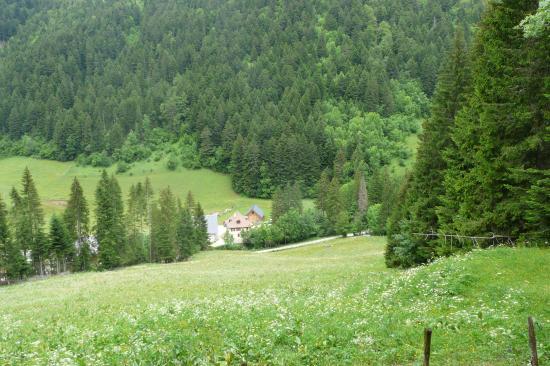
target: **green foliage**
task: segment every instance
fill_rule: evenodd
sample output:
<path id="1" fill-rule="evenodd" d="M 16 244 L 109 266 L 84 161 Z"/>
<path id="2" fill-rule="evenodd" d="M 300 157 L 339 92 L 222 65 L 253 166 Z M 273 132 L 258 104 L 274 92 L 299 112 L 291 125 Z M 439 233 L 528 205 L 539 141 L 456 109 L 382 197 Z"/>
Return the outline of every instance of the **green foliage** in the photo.
<path id="1" fill-rule="evenodd" d="M 66 272 L 69 267 L 70 269 L 70 263 L 74 256 L 74 248 L 73 243 L 70 238 L 64 223 L 61 218 L 56 215 L 53 215 L 50 221 L 49 240 L 49 252 L 53 255 L 56 266 L 56 273 Z"/>
<path id="2" fill-rule="evenodd" d="M 95 2 L 24 1 L 3 0 L 0 7 L 0 135 L 10 137 L 0 141 L 0 146 L 14 145 L 1 152 L 69 161 L 81 156 L 80 163 L 104 168 L 119 160 L 129 163 L 150 158 L 161 160 L 178 140 L 184 140 L 176 154 L 186 168 L 206 167 L 232 175 L 237 193 L 269 198 L 275 188 L 300 180 L 305 196 L 313 196 L 313 188 L 322 171 L 333 166 L 335 154 L 342 147 L 347 155 L 359 146 L 369 174 L 404 154 L 403 139 L 418 128 L 419 120 L 426 114 L 427 99 L 432 93 L 440 58 L 459 19 L 466 23 L 466 32 L 478 17 L 483 4 L 457 0 L 412 2 L 392 1 L 368 3 L 331 1 L 274 4 L 240 0 L 232 2 L 215 1 L 193 4 L 172 0 L 157 2 L 128 0 Z M 231 157 L 237 144 L 242 154 L 238 159 Z"/>
<path id="3" fill-rule="evenodd" d="M 518 239 L 530 245 L 548 245 L 548 228 L 547 189 L 543 188 L 547 182 L 549 159 L 547 100 L 548 70 L 547 33 L 525 38 L 520 23 L 538 9 L 538 1 L 504 1 L 492 2 L 479 27 L 471 54 L 471 71 L 464 50 L 464 43 L 458 34 L 447 65 L 441 72 L 435 94 L 431 117 L 426 123 L 413 174 L 392 217 L 386 258 L 388 265 L 409 266 L 428 261 L 437 256 L 492 245 L 492 241 L 473 242 L 469 240 L 450 241 L 433 239 L 413 234 L 436 230 L 441 233 L 480 236 L 502 235 Z"/>
<path id="4" fill-rule="evenodd" d="M 296 210 L 297 212 L 301 213 L 303 209 L 302 204 L 302 196 L 299 184 L 297 183 L 292 185 L 288 184 L 283 188 L 277 188 L 273 196 L 272 211 L 272 219 L 275 224 L 283 215 L 292 210 Z"/>
<path id="5" fill-rule="evenodd" d="M 95 209 L 96 225 L 95 230 L 96 234 L 96 238 L 99 244 L 99 263 L 102 268 L 111 269 L 122 265 L 122 257 L 125 247 L 125 228 L 123 220 L 123 205 L 120 188 L 114 174 L 110 178 L 104 169 L 96 190 L 96 211 Z"/>
<path id="6" fill-rule="evenodd" d="M 248 248 L 254 249 L 274 247 L 279 245 L 298 242 L 318 235 L 321 229 L 318 222 L 318 216 L 315 211 L 309 210 L 302 213 L 296 209 L 292 208 L 278 218 L 277 222 L 271 225 L 262 225 L 256 228 L 251 229 L 243 233 L 243 244 Z"/>
<path id="7" fill-rule="evenodd" d="M 176 236 L 177 230 L 176 223 L 174 219 L 177 215 L 177 208 L 175 198 L 169 187 L 160 191 L 158 205 L 153 206 L 152 215 L 151 246 L 152 245 L 153 260 L 161 263 L 172 262 L 176 257 Z"/>
<path id="8" fill-rule="evenodd" d="M 77 364 L 81 358 L 92 364 L 165 364 L 174 361 L 192 365 L 197 359 L 206 364 L 216 360 L 233 364 L 278 365 L 339 365 L 343 362 L 355 365 L 413 365 L 422 361 L 422 330 L 428 326 L 434 329 L 432 364 L 481 365 L 504 366 L 529 364 L 526 321 L 528 315 L 535 317 L 540 365 L 547 365 L 550 360 L 548 349 L 550 334 L 546 330 L 550 297 L 546 270 L 550 255 L 548 250 L 499 248 L 441 259 L 432 264 L 405 271 L 390 270 L 384 267 L 382 253 L 385 242 L 384 238 L 370 237 L 336 240 L 278 253 L 253 254 L 219 250 L 200 253 L 196 260 L 167 266 L 145 265 L 108 272 L 96 272 L 58 277 L 0 289 L 0 330 L 0 358 L 8 363 L 23 366 L 41 364 Z M 101 335 L 93 333 L 89 329 L 101 329 Z M 73 289 L 86 289 L 85 295 Z M 62 355 L 57 346 L 64 343 Z"/>

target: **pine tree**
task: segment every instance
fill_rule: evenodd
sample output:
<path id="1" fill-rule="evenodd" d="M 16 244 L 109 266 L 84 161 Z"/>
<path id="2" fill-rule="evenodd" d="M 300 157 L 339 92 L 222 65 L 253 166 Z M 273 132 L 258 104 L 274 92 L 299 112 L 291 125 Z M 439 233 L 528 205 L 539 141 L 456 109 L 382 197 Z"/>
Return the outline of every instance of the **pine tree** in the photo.
<path id="1" fill-rule="evenodd" d="M 207 224 L 203 209 L 199 203 L 196 204 L 193 221 L 194 222 L 195 232 L 194 234 L 196 242 L 199 246 L 202 251 L 208 249 L 209 243 Z"/>
<path id="2" fill-rule="evenodd" d="M 11 235 L 8 224 L 8 214 L 5 203 L 3 201 L 0 196 L 0 272 L 3 271 L 9 280 L 18 280 L 23 278 L 28 272 L 28 266 L 25 258 L 22 253 L 21 249 L 16 240 L 11 240 Z"/>
<path id="3" fill-rule="evenodd" d="M 169 187 L 160 191 L 158 203 L 158 206 L 153 209 L 153 216 L 151 238 L 153 248 L 154 258 L 155 262 L 165 263 L 174 261 L 176 258 L 176 231 L 177 209 L 175 198 Z"/>
<path id="4" fill-rule="evenodd" d="M 3 201 L 0 195 L 0 273 L 6 273 L 7 271 L 8 258 L 7 251 L 10 244 L 10 234 L 8 230 L 7 215 L 7 211 L 5 203 Z"/>
<path id="5" fill-rule="evenodd" d="M 330 187 L 330 179 L 329 174 L 327 170 L 322 173 L 317 185 L 317 195 L 315 200 L 315 204 L 318 210 L 326 214 L 327 212 L 327 205 L 328 195 Z"/>
<path id="6" fill-rule="evenodd" d="M 66 272 L 67 268 L 67 263 L 74 253 L 71 239 L 61 218 L 54 214 L 51 218 L 50 222 L 49 241 L 49 248 L 56 264 L 56 273 Z"/>
<path id="7" fill-rule="evenodd" d="M 535 12 L 539 1 L 532 0 L 519 2 L 509 0 L 491 3 L 480 25 L 473 49 L 472 78 L 472 89 L 466 106 L 457 116 L 452 138 L 456 147 L 448 153 L 444 203 L 440 214 L 443 224 L 443 230 L 469 235 L 489 235 L 493 233 L 515 237 L 536 229 L 529 225 L 529 219 L 538 208 L 529 205 L 530 190 L 539 185 L 538 181 L 550 164 L 549 146 L 547 136 L 545 82 L 548 77 L 548 56 L 546 38 L 525 39 L 519 24 L 526 16 Z M 441 247 L 440 253 L 445 254 L 451 250 L 447 247 Z"/>
<path id="8" fill-rule="evenodd" d="M 177 226 L 176 231 L 176 240 L 178 251 L 178 260 L 185 260 L 195 253 L 199 248 L 195 241 L 195 229 L 192 215 L 190 211 L 187 207 L 181 207 L 179 211 Z"/>
<path id="9" fill-rule="evenodd" d="M 232 186 L 235 192 L 242 193 L 244 190 L 244 178 L 245 174 L 244 165 L 244 158 L 245 142 L 242 136 L 239 134 L 233 145 L 231 156 L 230 168 L 232 181 Z"/>
<path id="10" fill-rule="evenodd" d="M 31 254 L 36 273 L 43 275 L 45 274 L 46 259 L 48 255 L 47 241 L 43 231 L 44 219 L 43 212 L 39 196 L 31 174 L 28 168 L 26 167 L 23 174 L 22 181 L 21 201 L 22 217 L 22 236 L 21 240 L 25 240 L 29 245 L 31 250 Z"/>
<path id="11" fill-rule="evenodd" d="M 117 267 L 122 264 L 122 256 L 125 246 L 125 232 L 123 218 L 123 206 L 120 188 L 114 175 L 110 177 L 104 169 L 96 190 L 96 235 L 99 245 L 99 262 L 102 268 L 109 269 Z"/>
<path id="12" fill-rule="evenodd" d="M 363 231 L 366 225 L 366 216 L 369 204 L 368 198 L 368 194 L 365 177 L 364 173 L 359 171 L 356 175 L 356 183 L 357 191 L 356 195 L 357 203 L 357 209 L 354 220 L 355 225 L 355 229 L 360 232 Z"/>
<path id="13" fill-rule="evenodd" d="M 77 178 L 75 177 L 72 183 L 70 196 L 63 217 L 63 221 L 67 229 L 68 237 L 71 242 L 76 244 L 77 252 L 77 257 L 75 265 L 75 270 L 84 271 L 90 269 L 90 250 L 88 241 L 89 225 L 89 212 L 87 202 L 84 196 L 82 188 Z"/>
<path id="14" fill-rule="evenodd" d="M 393 232 L 390 239 L 391 245 L 399 250 L 388 251 L 387 258 L 392 265 L 408 265 L 412 263 L 416 264 L 425 262 L 435 255 L 437 243 L 437 238 L 427 238 L 414 235 L 414 231 L 422 233 L 435 231 L 439 230 L 438 210 L 442 211 L 442 197 L 445 193 L 444 178 L 447 168 L 444 152 L 452 149 L 451 131 L 453 131 L 455 118 L 459 110 L 464 106 L 470 82 L 470 71 L 468 57 L 462 32 L 458 31 L 455 36 L 453 46 L 450 51 L 439 75 L 432 105 L 431 116 L 425 121 L 420 139 L 417 158 L 407 190 L 400 207 L 409 212 L 403 212 L 401 220 L 406 220 L 408 232 Z M 402 223 L 394 222 L 393 227 L 405 227 Z M 393 253 L 399 253 L 399 258 L 392 258 Z M 404 257 L 407 263 L 399 263 Z M 447 213 L 453 215 L 452 209 Z"/>
<path id="15" fill-rule="evenodd" d="M 147 230 L 147 244 L 149 255 L 148 261 L 152 263 L 152 246 L 151 242 L 152 220 L 152 209 L 154 197 L 154 191 L 151 183 L 149 177 L 146 177 L 145 182 L 143 188 L 143 198 L 142 203 L 140 206 L 143 213 Z"/>

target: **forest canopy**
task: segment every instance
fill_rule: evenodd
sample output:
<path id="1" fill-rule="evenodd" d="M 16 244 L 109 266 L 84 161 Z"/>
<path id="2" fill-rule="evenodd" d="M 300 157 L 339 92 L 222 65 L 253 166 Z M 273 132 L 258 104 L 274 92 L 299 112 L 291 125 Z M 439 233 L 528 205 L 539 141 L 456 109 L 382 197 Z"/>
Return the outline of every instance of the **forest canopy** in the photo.
<path id="1" fill-rule="evenodd" d="M 243 0 L 231 1 L 112 1 L 65 0 L 25 1 L 0 0 L 0 19 L 9 19 L 0 31 L 0 149 L 5 154 L 29 155 L 58 160 L 73 160 L 81 156 L 82 161 L 99 165 L 118 160 L 128 163 L 148 157 L 163 145 L 173 161 L 188 167 L 206 167 L 232 175 L 235 190 L 253 196 L 270 197 L 275 187 L 296 181 L 311 189 L 324 169 L 332 166 L 338 150 L 343 148 L 347 160 L 361 159 L 371 173 L 395 158 L 407 158 L 404 137 L 416 132 L 427 112 L 442 57 L 458 27 L 468 40 L 482 8 L 482 2 L 450 0 L 290 1 Z"/>

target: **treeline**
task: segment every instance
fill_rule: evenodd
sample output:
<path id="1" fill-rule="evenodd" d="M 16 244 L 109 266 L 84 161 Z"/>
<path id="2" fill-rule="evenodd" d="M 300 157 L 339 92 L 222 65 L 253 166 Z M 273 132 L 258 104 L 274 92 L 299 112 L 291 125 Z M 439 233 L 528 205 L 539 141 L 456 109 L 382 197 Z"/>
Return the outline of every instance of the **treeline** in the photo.
<path id="1" fill-rule="evenodd" d="M 0 196 L 0 277 L 9 280 L 20 280 L 33 275 L 41 276 L 69 271 L 85 271 L 99 269 L 112 269 L 117 267 L 149 262 L 162 263 L 185 260 L 195 253 L 208 248 L 207 224 L 200 203 L 196 203 L 190 191 L 183 205 L 168 187 L 160 191 L 158 199 L 154 199 L 153 187 L 148 179 L 131 187 L 125 211 L 120 187 L 115 176 L 103 171 L 95 193 L 95 225 L 91 227 L 89 207 L 79 181 L 75 178 L 71 186 L 70 197 L 63 215 L 52 215 L 47 232 L 44 223 L 44 215 L 37 190 L 29 170 L 25 169 L 20 190 L 13 188 L 10 197 L 11 205 L 9 209 Z"/>
<path id="2" fill-rule="evenodd" d="M 23 22 L 0 51 L 0 135 L 0 152 L 54 159 L 79 161 L 97 166 L 167 156 L 171 166 L 204 167 L 231 174 L 235 190 L 251 196 L 270 197 L 278 186 L 299 181 L 306 195 L 313 195 L 315 183 L 326 168 L 330 169 L 340 148 L 349 160 L 355 152 L 365 161 L 370 175 L 394 158 L 405 159 L 409 156 L 402 139 L 416 131 L 427 111 L 441 57 L 457 24 L 468 34 L 483 5 L 475 0 L 380 1 L 264 1 L 146 1 L 52 0 L 57 5 L 47 12 L 40 10 Z"/>
<path id="3" fill-rule="evenodd" d="M 315 207 L 304 210 L 302 203 L 302 195 L 299 183 L 288 184 L 283 188 L 278 188 L 273 195 L 271 224 L 257 227 L 243 233 L 243 243 L 246 247 L 255 249 L 282 245 L 301 241 L 309 238 L 336 235 L 360 234 L 367 232 L 377 235 L 386 235 L 386 224 L 397 201 L 401 177 L 391 174 L 387 168 L 381 169 L 368 177 L 365 171 L 365 163 L 359 159 L 353 163 L 346 160 L 343 153 L 339 153 L 333 168 L 325 170 L 315 186 Z M 349 167 L 353 174 L 350 178 L 345 167 Z"/>
<path id="4" fill-rule="evenodd" d="M 389 266 L 410 266 L 429 261 L 435 257 L 480 247 L 498 244 L 498 239 L 467 239 L 468 236 L 486 237 L 503 236 L 522 244 L 548 246 L 550 235 L 550 148 L 548 94 L 550 56 L 548 52 L 549 28 L 540 21 L 548 11 L 548 6 L 537 11 L 539 2 L 534 0 L 518 1 L 492 1 L 480 25 L 472 48 L 468 49 L 462 33 L 457 33 L 453 46 L 440 73 L 434 97 L 431 117 L 425 122 L 415 168 L 401 191 L 399 201 L 390 221 L 386 261 Z M 418 235 L 432 232 L 443 236 Z M 442 234 L 450 234 L 464 236 L 451 238 Z"/>

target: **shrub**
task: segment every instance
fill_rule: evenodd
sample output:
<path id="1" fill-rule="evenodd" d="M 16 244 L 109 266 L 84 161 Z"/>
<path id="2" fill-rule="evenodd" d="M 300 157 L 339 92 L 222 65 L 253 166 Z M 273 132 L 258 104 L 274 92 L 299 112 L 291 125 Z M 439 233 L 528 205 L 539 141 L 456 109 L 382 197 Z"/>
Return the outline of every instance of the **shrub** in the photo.
<path id="1" fill-rule="evenodd" d="M 178 165 L 178 160 L 176 156 L 177 155 L 171 154 L 168 159 L 166 163 L 166 166 L 168 170 L 172 171 L 176 170 L 176 169 Z"/>
<path id="2" fill-rule="evenodd" d="M 131 167 L 130 164 L 129 164 L 124 161 L 119 161 L 117 165 L 116 172 L 117 174 L 121 174 L 127 172 L 130 168 Z"/>

